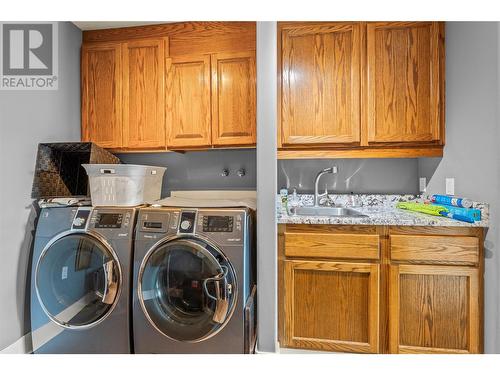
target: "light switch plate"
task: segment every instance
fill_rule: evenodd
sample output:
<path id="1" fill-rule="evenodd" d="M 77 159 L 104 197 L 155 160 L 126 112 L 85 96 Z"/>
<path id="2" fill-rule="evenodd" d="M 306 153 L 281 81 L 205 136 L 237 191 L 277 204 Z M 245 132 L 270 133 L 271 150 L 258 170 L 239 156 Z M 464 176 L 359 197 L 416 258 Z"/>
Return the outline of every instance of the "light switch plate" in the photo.
<path id="1" fill-rule="evenodd" d="M 447 178 L 445 179 L 446 187 L 446 194 L 449 195 L 453 195 L 455 194 L 454 187 L 454 178 Z"/>
<path id="2" fill-rule="evenodd" d="M 426 177 L 420 177 L 419 180 L 419 191 L 422 193 L 426 192 L 426 185 L 427 185 L 426 181 Z"/>

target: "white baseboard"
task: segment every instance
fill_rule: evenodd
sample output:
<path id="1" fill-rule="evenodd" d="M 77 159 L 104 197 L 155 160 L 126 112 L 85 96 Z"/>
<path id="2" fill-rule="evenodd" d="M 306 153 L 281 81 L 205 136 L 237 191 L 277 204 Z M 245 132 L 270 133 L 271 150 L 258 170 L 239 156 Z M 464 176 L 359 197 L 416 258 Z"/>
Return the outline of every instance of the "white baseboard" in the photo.
<path id="1" fill-rule="evenodd" d="M 255 354 L 278 354 L 279 352 L 279 343 L 277 340 L 275 343 L 275 351 L 263 351 L 259 350 L 258 346 L 258 342 L 255 350 Z"/>
<path id="2" fill-rule="evenodd" d="M 20 338 L 16 341 L 10 345 L 0 351 L 0 354 L 28 354 L 32 353 L 31 342 L 31 333 L 28 333 Z"/>

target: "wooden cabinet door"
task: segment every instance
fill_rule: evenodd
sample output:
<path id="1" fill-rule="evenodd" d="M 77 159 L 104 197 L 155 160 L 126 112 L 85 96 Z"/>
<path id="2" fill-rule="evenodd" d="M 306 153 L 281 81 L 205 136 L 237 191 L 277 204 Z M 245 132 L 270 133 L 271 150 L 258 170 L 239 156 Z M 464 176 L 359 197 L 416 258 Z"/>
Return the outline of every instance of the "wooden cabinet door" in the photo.
<path id="1" fill-rule="evenodd" d="M 392 264 L 389 285 L 390 310 L 389 315 L 389 348 L 391 353 L 478 353 L 480 349 L 479 335 L 479 270 L 474 268 L 454 266 L 394 265 Z"/>
<path id="2" fill-rule="evenodd" d="M 411 142 L 438 143 L 443 141 L 444 123 L 444 53 L 443 24 L 438 22 L 377 22 L 367 24 L 367 62 L 368 80 L 367 89 L 368 143 L 407 143 Z"/>
<path id="3" fill-rule="evenodd" d="M 230 145 L 254 145 L 256 141 L 256 80 L 255 51 L 217 54 L 212 55 L 212 144 L 217 146 Z"/>
<path id="4" fill-rule="evenodd" d="M 322 350 L 369 353 L 378 353 L 379 321 L 379 265 L 375 264 L 310 261 L 298 261 L 284 260 L 284 298 L 285 302 L 284 335 L 283 345 L 287 347 Z"/>
<path id="5" fill-rule="evenodd" d="M 200 56 L 192 56 L 169 58 L 167 60 L 166 105 L 168 142 L 167 148 L 183 148 L 211 146 L 211 116 L 210 97 L 211 93 L 210 80 L 210 56 L 205 54 Z"/>
<path id="6" fill-rule="evenodd" d="M 123 147 L 133 149 L 139 149 L 164 148 L 166 143 L 165 130 L 165 84 L 164 80 L 165 72 L 165 49 L 168 44 L 165 37 L 157 39 L 130 41 L 122 44 L 123 70 Z"/>
<path id="7" fill-rule="evenodd" d="M 283 26 L 281 40 L 281 146 L 302 145 L 330 145 L 352 143 L 360 143 L 360 76 L 362 44 L 362 27 L 360 23 L 325 23 L 314 25 L 295 23 L 290 26 Z"/>
<path id="8" fill-rule="evenodd" d="M 88 43 L 82 46 L 82 62 L 81 66 L 82 82 L 82 142 L 90 141 L 106 148 L 117 148 L 122 147 L 122 120 L 121 47 L 119 43 Z"/>

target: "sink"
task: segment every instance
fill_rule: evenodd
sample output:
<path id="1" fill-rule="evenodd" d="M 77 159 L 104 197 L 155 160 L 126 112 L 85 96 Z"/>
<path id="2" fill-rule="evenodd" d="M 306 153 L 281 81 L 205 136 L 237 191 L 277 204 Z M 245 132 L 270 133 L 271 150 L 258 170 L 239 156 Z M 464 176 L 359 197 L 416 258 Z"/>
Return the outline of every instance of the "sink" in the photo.
<path id="1" fill-rule="evenodd" d="M 295 214 L 301 216 L 323 216 L 346 217 L 366 217 L 367 215 L 362 214 L 355 210 L 350 208 L 340 207 L 323 207 L 305 206 L 295 207 Z"/>

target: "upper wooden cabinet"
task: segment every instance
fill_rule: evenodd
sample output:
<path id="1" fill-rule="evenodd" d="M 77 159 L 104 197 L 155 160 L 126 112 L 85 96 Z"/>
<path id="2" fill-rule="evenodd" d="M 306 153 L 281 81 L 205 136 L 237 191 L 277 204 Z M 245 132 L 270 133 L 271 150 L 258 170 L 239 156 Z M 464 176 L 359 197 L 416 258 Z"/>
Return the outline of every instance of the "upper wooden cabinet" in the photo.
<path id="1" fill-rule="evenodd" d="M 281 43 L 281 139 L 282 145 L 324 145 L 360 143 L 360 75 L 362 43 L 362 29 L 359 23 L 325 23 L 313 25 L 297 23 L 282 26 Z"/>
<path id="2" fill-rule="evenodd" d="M 256 141 L 256 94 L 255 51 L 247 52 L 230 52 L 218 54 L 194 56 L 185 56 L 167 59 L 167 116 L 168 146 L 172 149 L 217 146 L 229 146 L 254 145 Z"/>
<path id="3" fill-rule="evenodd" d="M 367 34 L 368 110 L 368 143 L 397 143 L 440 142 L 444 123 L 443 111 L 444 77 L 442 73 L 442 38 L 441 34 L 442 24 L 435 22 L 386 22 L 382 23 L 368 23 Z"/>
<path id="4" fill-rule="evenodd" d="M 164 82 L 165 49 L 168 41 L 164 38 L 137 40 L 120 43 L 116 42 L 83 44 L 82 52 L 82 140 L 94 142 L 102 147 L 117 149 L 160 149 L 165 147 Z"/>
<path id="5" fill-rule="evenodd" d="M 165 117 L 164 113 L 165 99 L 165 67 L 165 51 L 169 39 L 160 38 L 147 40 L 130 41 L 122 44 L 123 78 L 123 147 L 135 149 L 139 148 L 152 149 L 164 148 L 166 144 L 165 131 Z"/>
<path id="6" fill-rule="evenodd" d="M 219 146 L 228 145 L 256 144 L 256 84 L 255 51 L 216 54 L 212 56 L 212 143 Z"/>
<path id="7" fill-rule="evenodd" d="M 181 23 L 84 32 L 82 50 L 82 138 L 86 141 L 92 141 L 103 147 L 125 152 L 130 151 L 201 149 L 215 147 L 253 147 L 256 142 L 256 118 L 255 23 L 235 22 L 186 22 Z"/>
<path id="8" fill-rule="evenodd" d="M 171 58 L 167 59 L 167 106 L 166 110 L 167 116 L 168 145 L 172 148 L 197 147 L 210 146 L 211 142 L 210 75 L 210 56 L 206 55 Z"/>
<path id="9" fill-rule="evenodd" d="M 441 156 L 444 143 L 444 24 L 440 22 L 319 22 L 308 23 L 298 22 L 279 23 L 279 119 L 278 158 L 353 157 L 404 157 Z"/>
<path id="10" fill-rule="evenodd" d="M 82 76 L 82 142 L 90 141 L 106 148 L 122 148 L 122 89 L 121 66 L 121 46 L 116 43 L 90 43 L 82 46 L 82 62 L 81 66 Z"/>

